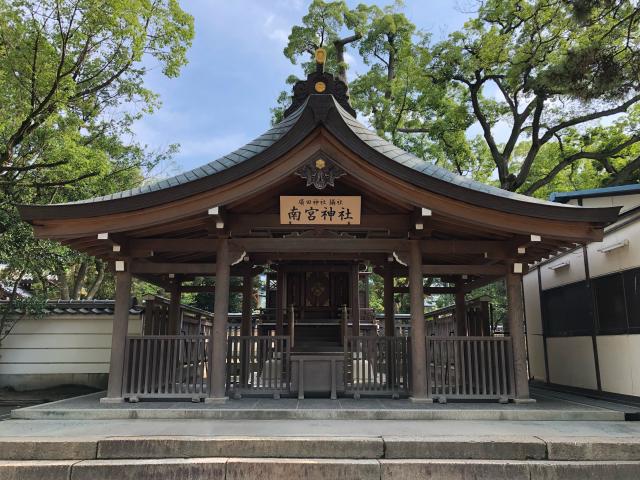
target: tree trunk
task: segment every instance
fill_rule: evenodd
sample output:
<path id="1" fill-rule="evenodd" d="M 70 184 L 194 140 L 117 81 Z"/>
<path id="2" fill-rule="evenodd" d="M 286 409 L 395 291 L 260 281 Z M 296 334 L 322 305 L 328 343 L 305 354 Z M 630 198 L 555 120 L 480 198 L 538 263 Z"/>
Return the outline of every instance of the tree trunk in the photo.
<path id="1" fill-rule="evenodd" d="M 19 319 L 23 318 L 25 315 L 21 315 L 18 320 L 11 321 L 14 307 L 14 303 L 16 299 L 19 286 L 24 276 L 25 272 L 23 270 L 18 276 L 13 285 L 9 298 L 2 311 L 0 311 L 0 343 L 7 337 Z"/>
<path id="2" fill-rule="evenodd" d="M 87 300 L 93 300 L 99 289 L 104 279 L 105 271 L 105 266 L 103 262 L 97 259 L 96 263 L 97 275 L 87 294 Z"/>
<path id="3" fill-rule="evenodd" d="M 337 78 L 343 82 L 348 85 L 344 55 L 346 45 L 354 42 L 360 39 L 362 35 L 358 33 L 351 36 L 340 39 L 334 41 L 336 60 L 338 65 Z"/>
<path id="4" fill-rule="evenodd" d="M 70 300 L 70 293 L 69 286 L 66 273 L 63 266 L 58 266 L 56 269 L 56 273 L 58 278 L 58 282 L 57 282 L 59 290 L 60 300 Z"/>
<path id="5" fill-rule="evenodd" d="M 394 42 L 395 40 L 395 34 L 388 34 L 387 37 L 389 44 L 388 68 L 387 71 L 387 85 L 385 91 L 385 98 L 389 100 L 392 96 L 392 83 L 396 76 L 396 59 Z"/>
<path id="6" fill-rule="evenodd" d="M 88 264 L 88 260 L 83 260 L 80 264 L 77 271 L 75 278 L 72 297 L 73 300 L 80 300 L 81 292 L 85 282 L 86 278 Z"/>

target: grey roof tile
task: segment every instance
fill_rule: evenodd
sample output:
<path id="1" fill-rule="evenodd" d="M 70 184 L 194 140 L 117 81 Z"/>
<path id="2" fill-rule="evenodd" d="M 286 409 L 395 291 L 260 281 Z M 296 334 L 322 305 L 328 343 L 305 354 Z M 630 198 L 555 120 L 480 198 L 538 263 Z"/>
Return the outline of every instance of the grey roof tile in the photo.
<path id="1" fill-rule="evenodd" d="M 243 162 L 268 148 L 281 138 L 294 126 L 304 110 L 306 101 L 298 110 L 281 122 L 270 129 L 264 134 L 253 140 L 246 145 L 231 153 L 194 169 L 169 178 L 160 180 L 140 187 L 103 196 L 67 203 L 70 204 L 91 203 L 135 196 L 160 190 L 193 181 L 208 175 L 212 175 Z"/>
<path id="2" fill-rule="evenodd" d="M 260 146 L 258 145 L 248 144 L 244 146 L 241 149 L 247 151 L 253 154 L 257 154 L 263 151 L 266 147 Z"/>
<path id="3" fill-rule="evenodd" d="M 456 185 L 497 196 L 525 202 L 549 205 L 560 208 L 562 204 L 539 199 L 508 191 L 476 181 L 467 177 L 461 176 L 402 150 L 386 140 L 380 137 L 355 119 L 334 100 L 336 106 L 344 121 L 358 137 L 370 146 L 390 159 L 422 173 Z"/>
<path id="4" fill-rule="evenodd" d="M 577 208 L 572 206 L 545 201 L 507 191 L 457 175 L 424 159 L 419 158 L 397 147 L 366 127 L 355 119 L 334 100 L 334 103 L 344 122 L 362 141 L 388 158 L 420 173 L 456 185 L 497 196 L 526 202 L 550 205 L 560 208 Z M 253 157 L 271 146 L 288 133 L 301 116 L 306 106 L 306 102 L 298 110 L 262 135 L 237 150 L 197 168 L 169 178 L 129 190 L 104 196 L 70 203 L 87 203 L 134 196 L 152 192 L 197 180 L 202 177 L 215 174 L 239 164 Z"/>

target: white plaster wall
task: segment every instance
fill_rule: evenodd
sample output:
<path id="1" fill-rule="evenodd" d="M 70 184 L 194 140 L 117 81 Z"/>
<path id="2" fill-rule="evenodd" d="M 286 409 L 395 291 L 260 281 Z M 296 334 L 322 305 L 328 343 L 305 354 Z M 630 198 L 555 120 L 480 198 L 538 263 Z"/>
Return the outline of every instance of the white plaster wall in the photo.
<path id="1" fill-rule="evenodd" d="M 558 384 L 590 389 L 597 389 L 597 383 L 595 369 L 595 363 L 593 354 L 592 337 L 582 336 L 580 337 L 559 337 L 547 338 L 547 351 L 548 357 L 550 382 Z"/>
<path id="2" fill-rule="evenodd" d="M 11 333 L 2 343 L 0 350 L 0 375 L 73 374 L 89 374 L 108 373 L 109 367 L 112 325 L 112 316 L 108 315 L 52 315 L 37 319 L 25 318 L 16 325 Z M 129 320 L 129 334 L 140 334 L 142 322 L 139 315 L 132 315 Z"/>
<path id="3" fill-rule="evenodd" d="M 537 270 L 533 270 L 523 276 L 523 290 L 525 299 L 524 303 L 525 309 L 525 314 L 527 329 L 527 333 L 542 334 L 542 322 L 539 290 Z"/>
<path id="4" fill-rule="evenodd" d="M 640 205 L 640 194 L 632 194 L 630 195 L 624 195 L 595 198 L 584 198 L 582 201 L 582 206 L 587 207 L 602 207 L 623 206 L 622 211 L 625 211 Z"/>
<path id="5" fill-rule="evenodd" d="M 583 249 L 579 249 L 557 257 L 550 261 L 540 266 L 541 278 L 541 285 L 543 290 L 545 290 L 560 286 L 585 280 L 586 279 Z M 550 267 L 564 262 L 568 262 L 570 265 L 553 271 Z"/>
<path id="6" fill-rule="evenodd" d="M 587 248 L 589 257 L 589 262 L 590 274 L 592 278 L 623 270 L 635 268 L 640 266 L 640 222 L 633 222 L 616 231 L 605 235 L 603 242 L 594 242 L 589 244 Z M 629 240 L 629 245 L 606 253 L 600 252 L 597 250 L 623 240 Z"/>
<path id="7" fill-rule="evenodd" d="M 629 347 L 629 357 L 628 361 L 632 368 L 631 374 L 632 380 L 632 387 L 633 395 L 640 396 L 640 335 L 628 335 Z"/>
<path id="8" fill-rule="evenodd" d="M 628 210 L 636 207 L 640 205 L 640 194 L 633 195 L 629 195 L 621 196 L 620 195 L 619 200 L 613 199 L 613 206 L 623 206 L 621 212 L 624 212 Z"/>
<path id="9" fill-rule="evenodd" d="M 622 196 L 615 197 L 609 196 L 604 197 L 600 197 L 584 198 L 582 200 L 582 206 L 585 207 L 595 208 L 600 207 L 610 207 L 614 206 L 613 199 L 621 199 Z M 618 200 L 618 204 L 617 202 L 616 205 L 622 205 L 622 200 Z"/>
<path id="10" fill-rule="evenodd" d="M 597 336 L 598 353 L 602 387 L 604 391 L 628 395 L 640 396 L 640 335 L 610 335 L 610 336 Z"/>
<path id="11" fill-rule="evenodd" d="M 602 389 L 605 391 L 629 395 L 633 395 L 632 372 L 633 366 L 628 363 L 631 355 L 630 347 L 629 335 L 612 335 L 610 336 L 597 336 L 598 354 Z"/>
<path id="12" fill-rule="evenodd" d="M 542 381 L 546 381 L 544 361 L 544 350 L 542 334 L 542 325 L 537 270 L 533 270 L 523 276 L 523 285 L 525 300 L 525 317 L 527 329 L 527 342 L 529 365 L 529 376 L 533 379 Z"/>
<path id="13" fill-rule="evenodd" d="M 529 375 L 531 379 L 545 382 L 547 381 L 546 376 L 544 360 L 544 344 L 542 335 L 539 335 L 527 333 L 527 343 L 529 359 Z"/>

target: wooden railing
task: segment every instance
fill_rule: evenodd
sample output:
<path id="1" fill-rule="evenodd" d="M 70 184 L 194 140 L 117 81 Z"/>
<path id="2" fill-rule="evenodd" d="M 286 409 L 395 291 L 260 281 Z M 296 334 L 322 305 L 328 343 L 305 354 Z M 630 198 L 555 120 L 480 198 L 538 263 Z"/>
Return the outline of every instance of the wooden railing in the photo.
<path id="1" fill-rule="evenodd" d="M 443 337 L 427 336 L 426 340 L 427 360 L 427 383 L 430 396 L 444 400 L 448 398 L 483 399 L 495 399 L 506 400 L 515 396 L 511 337 L 477 337 L 455 336 Z"/>
<path id="2" fill-rule="evenodd" d="M 207 352 L 208 338 L 202 335 L 145 335 L 143 336 L 127 336 L 126 343 L 123 388 L 123 396 L 131 401 L 135 401 L 141 398 L 190 398 L 194 400 L 206 397 L 208 371 Z"/>
<path id="3" fill-rule="evenodd" d="M 409 392 L 410 366 L 410 339 L 406 337 L 350 336 L 346 336 L 344 344 L 344 373 L 345 393 L 352 394 L 357 398 L 362 394 L 388 394 L 395 397 Z"/>
<path id="4" fill-rule="evenodd" d="M 253 394 L 271 394 L 277 397 L 289 392 L 290 376 L 290 340 L 288 336 L 230 336 L 228 340 L 227 359 L 227 391 L 230 396 Z"/>

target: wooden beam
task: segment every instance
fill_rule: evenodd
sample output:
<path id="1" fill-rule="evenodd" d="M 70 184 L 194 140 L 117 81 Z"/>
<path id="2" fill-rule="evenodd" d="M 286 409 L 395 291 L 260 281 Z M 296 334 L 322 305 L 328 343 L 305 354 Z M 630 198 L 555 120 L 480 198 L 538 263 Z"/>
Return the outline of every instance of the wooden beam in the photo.
<path id="1" fill-rule="evenodd" d="M 292 230 L 306 230 L 319 227 L 312 225 L 284 225 L 280 223 L 280 218 L 278 214 L 238 214 L 234 215 L 230 215 L 227 221 L 228 229 L 234 234 L 248 232 L 248 231 L 281 229 Z M 398 214 L 390 215 L 362 215 L 360 225 L 336 225 L 335 228 L 339 230 L 368 230 L 407 231 L 409 227 L 410 223 L 409 215 L 402 215 Z"/>
<path id="2" fill-rule="evenodd" d="M 213 219 L 214 223 L 215 230 L 220 231 L 225 230 L 226 220 L 226 216 L 224 213 L 223 207 L 218 206 L 208 209 L 208 215 Z"/>
<path id="3" fill-rule="evenodd" d="M 465 293 L 469 293 L 478 288 L 480 288 L 500 280 L 502 277 L 502 275 L 498 276 L 488 276 L 477 279 L 471 282 L 464 285 L 464 289 Z"/>
<path id="4" fill-rule="evenodd" d="M 119 255 L 129 254 L 128 245 L 128 239 L 120 234 L 111 234 L 106 232 L 97 234 L 97 240 L 106 244 L 109 245 L 111 250 L 114 254 Z"/>
<path id="5" fill-rule="evenodd" d="M 182 293 L 215 293 L 215 285 L 188 285 L 182 287 Z M 241 286 L 235 285 L 230 287 L 230 292 L 243 292 L 243 287 Z"/>
<path id="6" fill-rule="evenodd" d="M 503 275 L 507 273 L 507 267 L 499 264 L 495 264 L 493 265 L 422 265 L 422 271 L 423 275 L 429 275 L 433 276 L 438 275 Z"/>
<path id="7" fill-rule="evenodd" d="M 323 252 L 319 253 L 305 252 L 303 257 L 298 253 L 284 253 L 280 252 L 270 253 L 257 253 L 250 253 L 251 262 L 257 264 L 267 264 L 269 261 L 277 263 L 282 261 L 295 260 L 331 262 L 352 262 L 357 259 L 361 261 L 368 260 L 375 264 L 381 264 L 385 262 L 387 257 L 387 253 L 339 253 Z"/>
<path id="8" fill-rule="evenodd" d="M 360 253 L 388 252 L 406 249 L 406 241 L 402 239 L 357 239 L 323 238 L 320 242 L 315 238 L 297 238 L 235 238 L 230 241 L 240 246 L 249 253 L 287 252 L 336 253 L 351 251 Z M 422 252 L 428 254 L 483 254 L 487 253 L 489 257 L 496 258 L 515 253 L 513 242 L 507 241 L 440 240 L 434 239 L 420 240 L 420 247 Z M 220 239 L 206 238 L 144 238 L 128 240 L 128 247 L 133 257 L 140 253 L 153 252 L 206 253 L 215 253 Z M 394 217 L 382 215 L 377 217 Z"/>
<path id="9" fill-rule="evenodd" d="M 422 252 L 428 254 L 482 254 L 486 253 L 492 257 L 497 255 L 501 256 L 509 254 L 510 242 L 501 241 L 445 240 L 429 239 L 420 241 L 420 247 Z"/>
<path id="10" fill-rule="evenodd" d="M 233 239 L 232 243 L 241 247 L 250 254 L 254 253 L 279 252 L 319 253 L 326 252 L 348 253 L 353 252 L 363 253 L 376 252 L 392 252 L 406 247 L 406 240 L 394 239 L 351 239 L 329 238 L 244 238 L 242 239 Z"/>
<path id="11" fill-rule="evenodd" d="M 138 252 L 146 252 L 150 251 L 157 252 L 205 252 L 214 253 L 217 251 L 219 240 L 211 238 L 146 238 L 142 239 L 130 239 L 128 246 L 133 256 Z"/>
<path id="12" fill-rule="evenodd" d="M 215 275 L 216 269 L 216 263 L 158 263 L 137 261 L 133 260 L 131 266 L 131 272 L 134 274 L 190 274 Z"/>
<path id="13" fill-rule="evenodd" d="M 457 292 L 457 289 L 453 287 L 440 287 L 424 286 L 424 293 L 429 295 L 430 294 L 452 294 Z M 409 287 L 403 286 L 397 286 L 399 287 L 394 287 L 393 292 L 396 293 L 409 293 Z"/>

